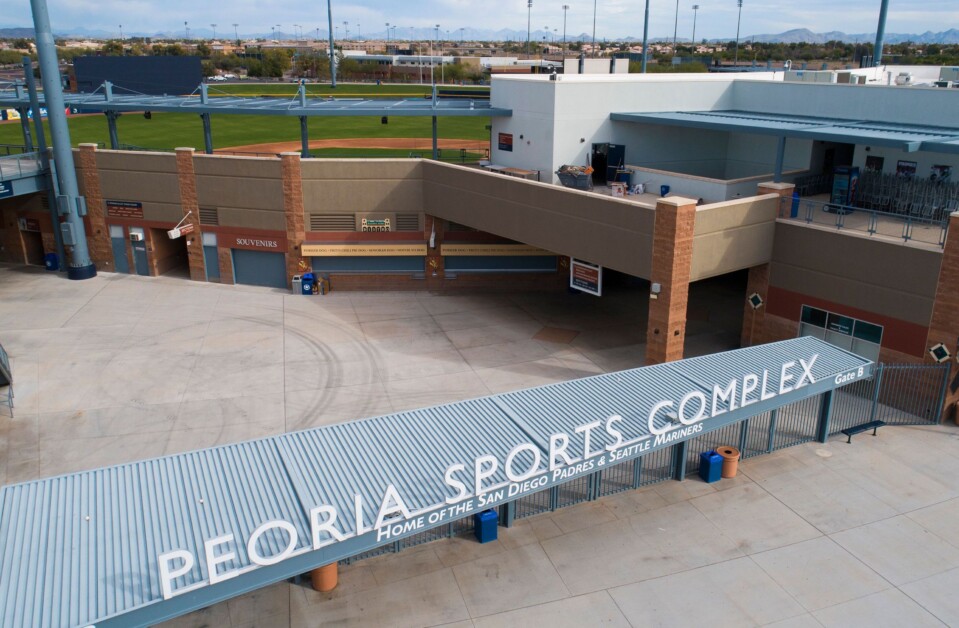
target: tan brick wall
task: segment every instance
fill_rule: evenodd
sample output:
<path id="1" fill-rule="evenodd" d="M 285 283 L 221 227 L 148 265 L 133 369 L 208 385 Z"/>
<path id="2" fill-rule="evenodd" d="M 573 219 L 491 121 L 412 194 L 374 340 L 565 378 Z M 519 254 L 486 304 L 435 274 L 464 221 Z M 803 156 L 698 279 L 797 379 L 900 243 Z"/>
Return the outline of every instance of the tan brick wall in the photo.
<path id="1" fill-rule="evenodd" d="M 75 159 L 77 174 L 84 192 L 87 208 L 87 240 L 90 257 L 98 270 L 115 272 L 114 258 L 106 218 L 106 211 L 101 187 L 99 171 L 97 165 L 97 145 L 85 143 L 80 145 L 75 154 Z"/>
<path id="2" fill-rule="evenodd" d="M 303 191 L 302 181 L 301 158 L 299 153 L 291 152 L 281 153 L 281 169 L 283 197 L 283 204 L 285 215 L 287 243 L 286 259 L 287 281 L 289 286 L 293 276 L 302 272 L 302 266 L 309 265 L 310 260 L 302 257 L 300 248 L 305 238 Z"/>
<path id="3" fill-rule="evenodd" d="M 952 355 L 949 363 L 951 367 L 950 381 L 957 376 L 959 347 L 959 212 L 951 214 L 947 239 L 943 254 L 942 262 L 927 342 L 927 349 L 941 342 L 948 348 Z M 945 406 L 945 412 L 956 417 L 959 424 L 959 417 L 953 408 L 959 401 L 959 392 L 947 391 Z M 926 362 L 932 362 L 932 358 L 927 353 Z"/>
<path id="4" fill-rule="evenodd" d="M 769 276 L 769 263 L 749 268 L 744 307 L 743 322 L 741 334 L 741 346 L 745 347 L 755 344 L 757 331 L 761 334 L 764 326 L 766 307 L 768 300 Z M 753 294 L 759 294 L 765 303 L 760 307 L 754 310 L 748 299 Z"/>
<path id="5" fill-rule="evenodd" d="M 180 202 L 183 214 L 186 218 L 183 224 L 193 224 L 194 232 L 181 237 L 186 238 L 187 244 L 187 256 L 191 280 L 206 281 L 206 274 L 202 243 L 202 235 L 199 217 L 199 210 L 193 148 L 176 148 L 176 154 L 177 176 L 179 188 Z"/>
<path id="6" fill-rule="evenodd" d="M 651 283 L 661 283 L 661 291 L 656 299 L 650 300 L 647 340 L 646 364 L 654 364 L 682 359 L 683 355 L 696 208 L 696 200 L 677 197 L 670 199 L 660 199 L 657 204 L 654 227 Z"/>

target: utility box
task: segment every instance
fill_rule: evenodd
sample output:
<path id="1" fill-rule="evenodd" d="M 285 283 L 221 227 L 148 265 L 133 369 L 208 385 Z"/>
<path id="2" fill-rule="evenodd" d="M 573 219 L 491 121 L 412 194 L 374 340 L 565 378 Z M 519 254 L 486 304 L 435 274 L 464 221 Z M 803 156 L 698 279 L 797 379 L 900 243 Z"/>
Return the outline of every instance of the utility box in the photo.
<path id="1" fill-rule="evenodd" d="M 721 475 L 723 462 L 723 457 L 714 450 L 701 453 L 700 456 L 699 475 L 704 482 L 709 483 L 717 482 L 721 479 Z"/>
<path id="2" fill-rule="evenodd" d="M 474 515 L 474 529 L 475 535 L 479 543 L 485 543 L 497 540 L 498 513 L 494 508 L 489 510 L 483 511 Z"/>

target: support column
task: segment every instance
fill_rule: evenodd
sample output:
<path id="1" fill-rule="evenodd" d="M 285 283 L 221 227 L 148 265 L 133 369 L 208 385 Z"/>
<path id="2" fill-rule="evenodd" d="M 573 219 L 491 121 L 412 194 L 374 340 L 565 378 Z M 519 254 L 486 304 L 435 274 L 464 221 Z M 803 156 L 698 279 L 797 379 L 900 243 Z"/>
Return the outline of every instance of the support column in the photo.
<path id="1" fill-rule="evenodd" d="M 659 292 L 651 291 L 647 332 L 646 364 L 649 365 L 682 359 L 684 346 L 694 227 L 697 200 L 679 197 L 658 198 L 654 224 L 651 284 L 659 284 Z"/>
<path id="2" fill-rule="evenodd" d="M 20 108 L 17 110 L 20 116 L 22 131 L 24 142 L 25 152 L 29 153 L 34 151 L 34 146 L 29 121 L 29 109 L 25 108 Z"/>
<path id="3" fill-rule="evenodd" d="M 108 124 L 108 130 L 111 148 L 113 150 L 119 150 L 120 146 L 119 145 L 116 121 L 119 114 L 113 111 L 105 112 Z"/>
<path id="4" fill-rule="evenodd" d="M 76 155 L 76 168 L 87 202 L 87 221 L 89 225 L 89 231 L 87 237 L 90 258 L 99 270 L 115 272 L 115 267 L 111 241 L 106 221 L 106 215 L 97 161 L 97 145 L 93 143 L 84 143 L 79 145 Z M 55 223 L 54 230 L 59 226 Z"/>
<path id="5" fill-rule="evenodd" d="M 749 268 L 744 306 L 743 321 L 741 336 L 741 346 L 746 347 L 764 343 L 763 339 L 766 305 L 768 298 L 770 264 L 767 263 Z M 758 294 L 763 303 L 758 308 L 754 308 L 750 300 L 752 294 Z"/>
<path id="6" fill-rule="evenodd" d="M 203 125 L 205 152 L 207 154 L 213 154 L 213 147 L 211 123 L 210 114 L 208 113 L 200 114 Z"/>
<path id="7" fill-rule="evenodd" d="M 310 260 L 302 257 L 301 246 L 305 239 L 305 231 L 304 208 L 302 188 L 301 158 L 299 153 L 293 152 L 283 152 L 281 156 L 281 167 L 283 202 L 286 224 L 287 249 L 286 254 L 286 266 L 288 283 L 292 282 L 293 275 L 301 273 L 301 268 L 310 265 Z"/>
<path id="8" fill-rule="evenodd" d="M 301 137 L 301 158 L 310 158 L 309 143 L 308 120 L 307 116 L 299 116 L 300 123 Z"/>
<path id="9" fill-rule="evenodd" d="M 195 149 L 188 147 L 180 147 L 175 149 L 180 201 L 182 212 L 185 218 L 183 225 L 192 225 L 193 231 L 180 237 L 185 239 L 187 246 L 187 254 L 191 280 L 198 281 L 207 281 L 207 276 L 203 251 L 194 160 Z"/>
<path id="10" fill-rule="evenodd" d="M 928 349 L 942 342 L 952 355 L 947 363 L 950 369 L 943 409 L 943 416 L 951 416 L 959 422 L 959 379 L 959 363 L 956 358 L 959 354 L 959 212 L 953 212 L 949 219 L 949 229 L 943 255 L 926 345 Z M 927 352 L 925 359 L 927 363 L 933 361 Z"/>
<path id="11" fill-rule="evenodd" d="M 424 238 L 428 244 L 425 272 L 427 289 L 436 290 L 442 289 L 445 278 L 444 260 L 440 252 L 443 238 L 443 224 L 442 220 L 427 214 L 425 218 L 424 231 Z"/>

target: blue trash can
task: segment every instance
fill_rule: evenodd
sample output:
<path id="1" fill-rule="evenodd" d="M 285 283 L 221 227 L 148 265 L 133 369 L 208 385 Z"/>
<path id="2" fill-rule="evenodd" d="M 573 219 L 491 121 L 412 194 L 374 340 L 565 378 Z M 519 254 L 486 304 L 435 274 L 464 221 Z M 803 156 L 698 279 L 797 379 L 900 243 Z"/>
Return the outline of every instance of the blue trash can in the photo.
<path id="1" fill-rule="evenodd" d="M 59 268 L 59 263 L 57 254 L 53 253 L 47 253 L 44 257 L 44 262 L 46 270 L 51 271 L 57 271 Z"/>
<path id="2" fill-rule="evenodd" d="M 474 515 L 474 532 L 479 543 L 486 543 L 497 539 L 498 514 L 494 508 L 489 510 L 483 511 Z"/>
<path id="3" fill-rule="evenodd" d="M 720 480 L 721 478 L 723 459 L 715 450 L 709 450 L 711 451 L 700 453 L 700 459 L 699 474 L 702 480 L 707 483 L 712 483 Z"/>
<path id="4" fill-rule="evenodd" d="M 662 197 L 666 197 L 670 191 L 670 186 L 668 185 L 661 185 L 660 188 L 660 196 Z"/>
<path id="5" fill-rule="evenodd" d="M 315 280 L 315 275 L 312 273 L 306 273 L 302 275 L 301 282 L 301 291 L 303 295 L 313 295 L 313 287 Z"/>

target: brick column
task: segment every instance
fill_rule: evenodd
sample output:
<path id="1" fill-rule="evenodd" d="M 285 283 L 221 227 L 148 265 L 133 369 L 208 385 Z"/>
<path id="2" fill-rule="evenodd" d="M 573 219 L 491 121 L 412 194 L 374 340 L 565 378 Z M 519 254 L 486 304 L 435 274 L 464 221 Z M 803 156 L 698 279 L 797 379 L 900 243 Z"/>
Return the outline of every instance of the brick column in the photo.
<path id="1" fill-rule="evenodd" d="M 769 263 L 749 268 L 748 274 L 741 334 L 741 346 L 744 347 L 761 344 L 764 331 L 766 303 L 768 298 L 769 278 Z M 763 301 L 763 305 L 754 309 L 749 300 L 751 294 L 758 294 Z"/>
<path id="2" fill-rule="evenodd" d="M 776 194 L 783 198 L 791 198 L 796 185 L 791 183 L 786 183 L 764 182 L 757 185 L 757 195 Z M 788 216 L 789 209 L 788 205 L 784 206 L 781 201 L 778 214 L 780 216 Z"/>
<path id="3" fill-rule="evenodd" d="M 696 207 L 697 200 L 679 197 L 658 198 L 655 215 L 651 283 L 661 285 L 659 294 L 651 293 L 647 334 L 646 364 L 655 364 L 682 359 L 683 355 Z"/>
<path id="4" fill-rule="evenodd" d="M 98 270 L 116 272 L 109 230 L 106 221 L 106 214 L 96 157 L 97 145 L 92 143 L 82 143 L 75 155 L 76 159 L 75 166 L 86 201 L 87 209 L 87 240 L 90 258 Z M 54 224 L 52 228 L 57 229 L 60 225 Z"/>
<path id="5" fill-rule="evenodd" d="M 427 256 L 425 262 L 425 272 L 427 289 L 441 289 L 445 278 L 444 259 L 440 252 L 443 235 L 444 222 L 440 219 L 427 214 L 425 215 L 424 234 L 424 238 L 428 245 L 435 226 L 434 248 L 427 248 Z"/>
<path id="6" fill-rule="evenodd" d="M 180 202 L 183 215 L 187 217 L 183 224 L 192 224 L 194 231 L 181 237 L 186 238 L 189 269 L 191 279 L 197 281 L 207 281 L 202 243 L 202 237 L 200 221 L 194 160 L 194 148 L 181 147 L 176 149 L 176 163 L 180 197 Z"/>
<path id="7" fill-rule="evenodd" d="M 948 234 L 942 261 L 927 341 L 927 349 L 941 342 L 949 349 L 952 356 L 948 362 L 950 369 L 949 382 L 959 375 L 959 364 L 956 357 L 959 352 L 959 300 L 959 211 L 950 215 Z M 948 389 L 944 409 L 947 415 L 951 407 L 959 402 L 959 392 Z M 959 422 L 959 411 L 952 407 L 953 417 Z M 932 358 L 927 353 L 926 362 L 932 362 Z"/>
<path id="8" fill-rule="evenodd" d="M 232 261 L 232 254 L 230 248 L 218 247 L 218 258 L 220 273 L 220 283 L 223 284 L 234 285 L 234 273 Z"/>
<path id="9" fill-rule="evenodd" d="M 301 264 L 310 265 L 310 260 L 302 257 L 301 246 L 305 239 L 304 208 L 302 186 L 301 157 L 298 152 L 283 152 L 281 156 L 281 163 L 283 202 L 286 224 L 287 249 L 286 254 L 286 264 L 288 284 L 291 284 L 293 276 L 302 272 Z"/>

